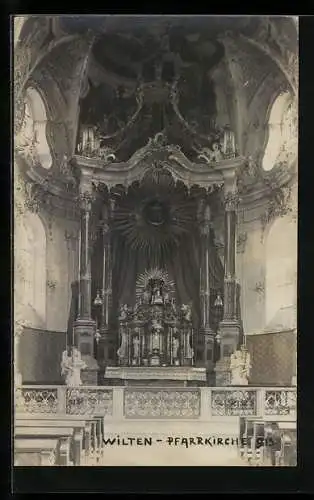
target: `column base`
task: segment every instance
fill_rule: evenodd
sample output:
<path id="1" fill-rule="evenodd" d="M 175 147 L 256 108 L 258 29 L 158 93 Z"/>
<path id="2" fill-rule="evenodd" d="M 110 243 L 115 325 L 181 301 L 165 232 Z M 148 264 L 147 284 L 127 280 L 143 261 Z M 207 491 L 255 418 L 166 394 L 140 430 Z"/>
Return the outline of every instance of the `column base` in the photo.
<path id="1" fill-rule="evenodd" d="M 236 350 L 237 350 L 241 342 L 240 333 L 241 335 L 241 326 L 240 322 L 236 320 L 231 320 L 225 319 L 221 321 L 219 326 L 219 330 L 221 338 L 220 349 L 221 355 L 221 359 L 228 357 Z"/>
<path id="2" fill-rule="evenodd" d="M 101 338 L 98 345 L 99 349 L 99 354 L 97 357 L 99 364 L 103 367 L 110 365 L 114 365 L 116 361 L 116 352 L 118 348 L 116 344 L 116 339 L 118 338 L 118 334 L 114 331 L 109 328 L 105 329 L 100 329 Z"/>
<path id="3" fill-rule="evenodd" d="M 206 367 L 207 372 L 209 378 L 211 373 L 212 375 L 213 373 L 214 368 L 215 346 L 215 333 L 209 328 L 205 328 L 202 333 L 204 336 L 204 358 L 203 362 L 205 367 Z"/>
<path id="4" fill-rule="evenodd" d="M 75 337 L 75 341 L 78 348 L 81 353 L 82 360 L 87 364 L 86 368 L 81 371 L 81 380 L 83 385 L 97 385 L 98 379 L 98 375 L 99 367 L 97 362 L 95 358 L 94 347 L 95 334 L 96 324 L 94 320 L 87 318 L 78 318 L 74 324 Z"/>
<path id="5" fill-rule="evenodd" d="M 98 380 L 99 366 L 96 360 L 96 359 L 91 356 L 84 356 L 83 354 L 82 359 L 86 364 L 88 366 L 83 370 L 81 372 L 81 377 L 82 385 L 98 385 Z"/>
<path id="6" fill-rule="evenodd" d="M 221 387 L 224 386 L 230 386 L 231 382 L 230 357 L 226 357 L 218 360 L 214 369 L 215 373 L 215 386 Z"/>

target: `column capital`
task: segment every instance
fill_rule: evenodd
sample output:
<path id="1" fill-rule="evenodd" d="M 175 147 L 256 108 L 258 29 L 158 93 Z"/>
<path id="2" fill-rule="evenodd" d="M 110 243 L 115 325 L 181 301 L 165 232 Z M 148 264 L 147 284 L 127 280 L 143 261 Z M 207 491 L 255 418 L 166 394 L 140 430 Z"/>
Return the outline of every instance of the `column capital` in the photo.
<path id="1" fill-rule="evenodd" d="M 78 202 L 81 209 L 85 211 L 91 211 L 92 205 L 96 198 L 92 185 L 88 185 L 84 184 L 86 185 L 80 186 L 80 191 L 78 197 Z"/>
<path id="2" fill-rule="evenodd" d="M 229 191 L 224 194 L 224 201 L 225 211 L 236 211 L 239 203 L 240 201 L 240 199 L 237 191 Z"/>

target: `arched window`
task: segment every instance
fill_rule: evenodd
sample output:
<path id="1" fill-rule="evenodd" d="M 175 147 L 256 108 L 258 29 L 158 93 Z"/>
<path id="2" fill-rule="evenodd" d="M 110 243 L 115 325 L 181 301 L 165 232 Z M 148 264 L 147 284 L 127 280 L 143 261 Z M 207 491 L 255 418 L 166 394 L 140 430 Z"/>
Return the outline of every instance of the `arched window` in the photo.
<path id="1" fill-rule="evenodd" d="M 274 330 L 287 329 L 296 327 L 297 280 L 297 231 L 295 222 L 289 215 L 276 220 L 272 226 L 267 237 L 266 248 L 266 284 L 265 288 L 266 310 L 266 328 Z"/>
<path id="2" fill-rule="evenodd" d="M 31 87 L 26 90 L 25 104 L 24 129 L 23 133 L 26 139 L 30 140 L 35 140 L 36 149 L 41 166 L 46 169 L 50 168 L 52 164 L 52 158 L 46 135 L 47 116 L 45 106 L 41 96 L 37 90 Z"/>
<path id="3" fill-rule="evenodd" d="M 25 316 L 23 319 L 30 321 L 33 327 L 44 327 L 46 319 L 46 236 L 44 227 L 42 222 L 38 215 L 31 213 L 26 213 L 17 227 L 15 233 L 15 290 L 16 300 L 20 309 Z"/>
<path id="4" fill-rule="evenodd" d="M 286 162 L 289 164 L 297 157 L 297 113 L 294 99 L 288 91 L 278 96 L 272 106 L 268 122 L 268 140 L 266 146 L 262 163 L 263 168 L 265 171 L 269 171 L 276 165 L 282 162 Z"/>

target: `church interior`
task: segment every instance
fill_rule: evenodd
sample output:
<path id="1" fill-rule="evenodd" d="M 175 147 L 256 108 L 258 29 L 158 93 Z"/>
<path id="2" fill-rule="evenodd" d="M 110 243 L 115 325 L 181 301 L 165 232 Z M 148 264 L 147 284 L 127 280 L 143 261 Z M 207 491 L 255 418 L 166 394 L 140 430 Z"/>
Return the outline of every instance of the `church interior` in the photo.
<path id="1" fill-rule="evenodd" d="M 30 439 L 25 420 L 39 422 L 38 413 L 53 412 L 55 418 L 64 393 L 64 414 L 77 415 L 73 390 L 87 391 L 87 406 L 99 397 L 99 412 L 94 414 L 94 446 L 104 427 L 102 411 L 122 413 L 121 419 L 148 419 L 202 417 L 207 390 L 211 391 L 211 415 L 229 415 L 241 436 L 250 434 L 255 461 L 262 460 L 255 443 L 258 432 L 278 434 L 283 444 L 276 451 L 282 465 L 292 465 L 295 454 L 295 398 L 297 367 L 297 249 L 298 25 L 293 17 L 103 16 L 27 16 L 14 18 L 14 168 L 14 361 L 17 398 L 19 465 L 32 454 L 35 464 L 51 465 L 56 456 L 67 465 L 81 460 L 69 436 L 57 438 L 59 448 L 51 445 L 52 453 L 38 453 L 38 444 L 24 444 Z M 275 466 L 275 452 L 270 450 L 267 458 Z M 241 403 L 231 387 L 240 387 Z M 259 414 L 262 396 L 265 404 Z"/>

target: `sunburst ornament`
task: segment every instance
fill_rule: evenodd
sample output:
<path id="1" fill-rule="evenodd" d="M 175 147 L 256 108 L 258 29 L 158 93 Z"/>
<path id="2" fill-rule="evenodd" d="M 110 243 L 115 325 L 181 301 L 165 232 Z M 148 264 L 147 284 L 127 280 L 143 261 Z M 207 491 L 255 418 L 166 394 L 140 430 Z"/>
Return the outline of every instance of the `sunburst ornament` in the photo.
<path id="1" fill-rule="evenodd" d="M 162 283 L 163 288 L 164 292 L 169 294 L 173 294 L 175 290 L 175 285 L 174 281 L 170 279 L 168 273 L 163 269 L 156 268 L 152 268 L 139 275 L 136 282 L 136 295 L 138 300 L 148 288 L 152 282 L 158 282 Z"/>
<path id="2" fill-rule="evenodd" d="M 156 265 L 163 267 L 162 263 L 172 251 L 176 247 L 189 235 L 195 226 L 195 201 L 192 196 L 188 196 L 186 190 L 181 186 L 176 186 L 170 173 L 164 168 L 153 167 L 147 174 L 139 186 L 131 186 L 127 194 L 121 197 L 115 209 L 114 231 L 121 234 L 131 249 L 143 251 L 149 256 L 152 267 Z"/>

